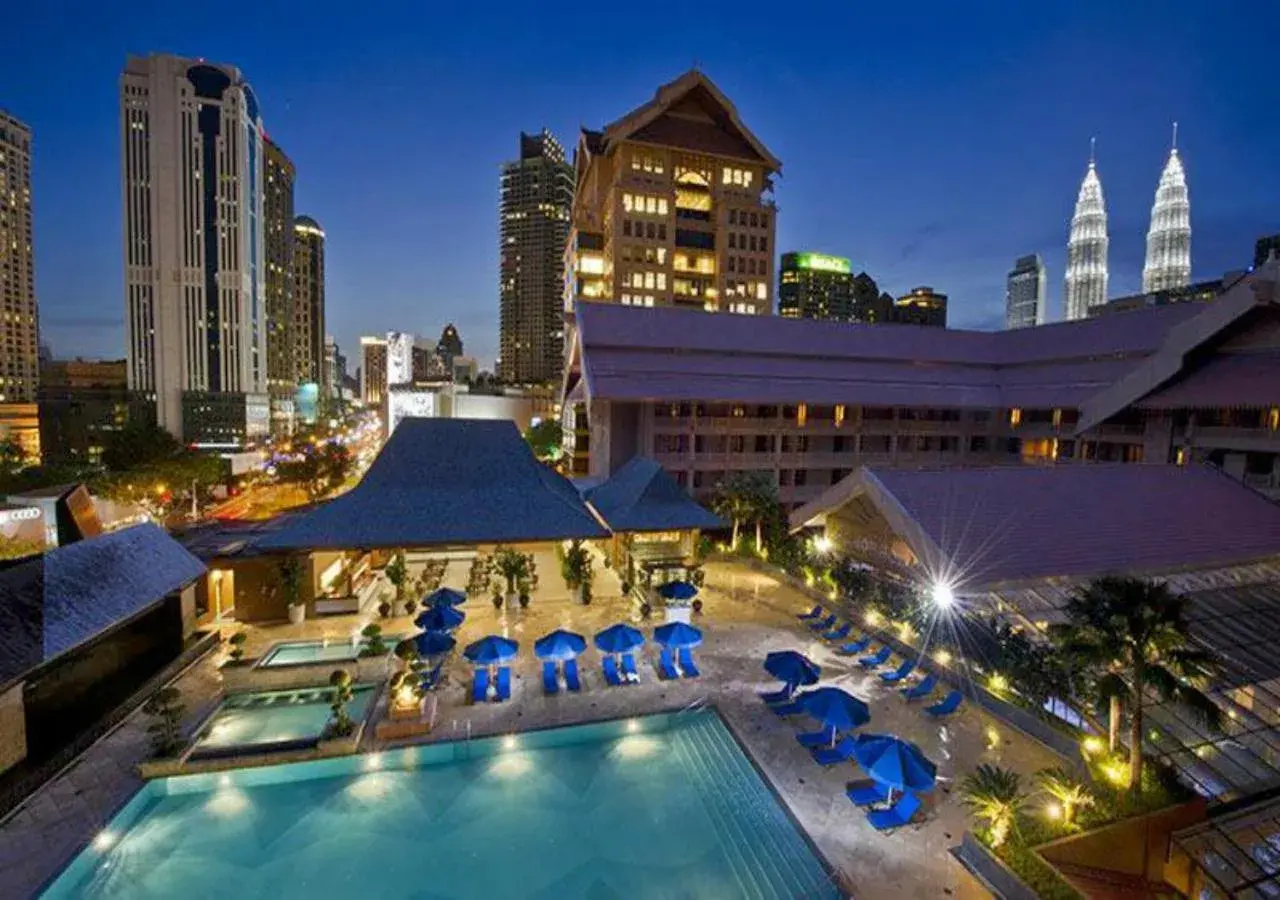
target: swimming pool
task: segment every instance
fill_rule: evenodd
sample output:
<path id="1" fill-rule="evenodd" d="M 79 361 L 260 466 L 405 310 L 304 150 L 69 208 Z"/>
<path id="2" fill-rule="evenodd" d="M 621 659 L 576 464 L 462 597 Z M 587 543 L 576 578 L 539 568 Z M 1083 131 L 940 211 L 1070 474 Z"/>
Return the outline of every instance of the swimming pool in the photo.
<path id="1" fill-rule="evenodd" d="M 354 660 L 369 642 L 362 639 L 357 642 L 336 640 L 332 641 L 292 641 L 276 644 L 256 665 L 260 668 L 270 668 Z M 385 634 L 382 639 L 388 648 L 394 648 L 401 638 Z"/>
<path id="2" fill-rule="evenodd" d="M 412 747 L 378 754 L 151 781 L 45 892 L 44 898 L 185 897 L 331 898 L 361 896 L 456 898 L 565 898 L 626 896 L 630 898 L 840 898 L 821 863 L 714 711 L 705 710 L 463 742 Z"/>
<path id="3" fill-rule="evenodd" d="M 262 751 L 267 748 L 313 744 L 318 740 L 330 716 L 331 690 L 327 688 L 306 689 L 230 695 L 216 710 L 202 729 L 192 754 L 193 758 Z M 374 691 L 372 686 L 358 684 L 353 689 L 347 712 L 354 722 L 362 721 Z"/>

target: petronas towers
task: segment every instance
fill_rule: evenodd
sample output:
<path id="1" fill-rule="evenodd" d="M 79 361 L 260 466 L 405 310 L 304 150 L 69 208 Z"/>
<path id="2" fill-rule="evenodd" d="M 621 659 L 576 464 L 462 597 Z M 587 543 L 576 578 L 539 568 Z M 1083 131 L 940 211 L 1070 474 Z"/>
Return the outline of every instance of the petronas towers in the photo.
<path id="1" fill-rule="evenodd" d="M 1087 318 L 1092 308 L 1107 302 L 1109 243 L 1105 202 L 1095 160 L 1091 149 L 1089 165 L 1078 194 L 1069 237 L 1064 299 L 1065 319 Z M 1189 198 L 1185 175 L 1177 150 L 1175 124 L 1173 146 L 1157 187 L 1147 239 L 1142 289 L 1144 293 L 1180 287 L 1190 283 L 1190 225 Z"/>

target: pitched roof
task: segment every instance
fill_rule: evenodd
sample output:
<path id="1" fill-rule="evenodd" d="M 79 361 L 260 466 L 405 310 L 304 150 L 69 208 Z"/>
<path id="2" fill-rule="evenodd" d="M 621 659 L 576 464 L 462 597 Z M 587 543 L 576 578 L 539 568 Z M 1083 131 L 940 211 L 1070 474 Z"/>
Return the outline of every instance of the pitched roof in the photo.
<path id="1" fill-rule="evenodd" d="M 599 524 L 570 482 L 538 461 L 511 421 L 406 418 L 398 425 L 360 483 L 350 491 L 299 516 L 257 542 L 258 550 L 329 548 L 389 548 L 606 537 L 608 532 Z"/>
<path id="2" fill-rule="evenodd" d="M 1264 350 L 1260 352 L 1223 354 L 1210 359 L 1202 366 L 1148 395 L 1139 402 L 1140 408 L 1156 410 L 1226 408 L 1264 408 L 1280 406 L 1280 352 Z"/>
<path id="3" fill-rule="evenodd" d="M 648 457 L 634 457 L 604 482 L 588 489 L 585 493 L 586 499 L 613 531 L 670 531 L 688 529 L 711 529 L 723 527 L 722 521 L 695 501 L 658 463 Z"/>
<path id="4" fill-rule="evenodd" d="M 970 589 L 1000 583 L 1053 577 L 1086 578 L 1115 573 L 1147 574 L 1242 564 L 1280 555 L 1280 505 L 1209 467 L 1119 464 L 913 469 L 861 469 L 791 515 L 792 527 L 800 527 L 834 513 L 861 496 L 870 501 L 931 574 L 954 578 Z"/>
<path id="5" fill-rule="evenodd" d="M 144 611 L 197 579 L 206 567 L 154 524 L 144 523 L 55 548 L 39 557 L 0 571 L 0 684 L 5 682 L 54 657 L 84 643 L 105 630 Z"/>

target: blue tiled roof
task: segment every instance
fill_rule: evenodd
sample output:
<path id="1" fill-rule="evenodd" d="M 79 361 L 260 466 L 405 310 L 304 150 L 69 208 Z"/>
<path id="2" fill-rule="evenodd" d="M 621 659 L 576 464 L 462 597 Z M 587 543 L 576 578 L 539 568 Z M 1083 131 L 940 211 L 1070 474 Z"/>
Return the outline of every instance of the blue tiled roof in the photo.
<path id="1" fill-rule="evenodd" d="M 692 499 L 688 494 L 657 462 L 645 457 L 635 457 L 603 483 L 587 490 L 585 495 L 587 500 L 613 531 L 662 531 L 692 529 L 714 529 L 724 527 L 725 523 Z"/>
<path id="2" fill-rule="evenodd" d="M 512 421 L 408 418 L 401 421 L 362 480 L 354 489 L 304 514 L 257 543 L 259 550 L 330 548 L 420 547 L 438 545 L 538 541 L 609 536 L 568 480 L 537 461 Z"/>
<path id="3" fill-rule="evenodd" d="M 0 684 L 37 665 L 82 644 L 103 631 L 143 611 L 199 578 L 206 567 L 154 524 L 141 524 L 53 549 L 41 557 L 0 571 Z"/>

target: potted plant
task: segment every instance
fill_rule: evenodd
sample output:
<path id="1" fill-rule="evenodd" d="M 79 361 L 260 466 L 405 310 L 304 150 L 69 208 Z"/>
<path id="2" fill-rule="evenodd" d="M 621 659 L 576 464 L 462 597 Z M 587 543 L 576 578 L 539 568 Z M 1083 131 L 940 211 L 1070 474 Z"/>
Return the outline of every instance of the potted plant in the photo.
<path id="1" fill-rule="evenodd" d="M 152 741 L 153 751 L 157 757 L 173 756 L 182 750 L 183 743 L 181 733 L 181 718 L 184 711 L 179 690 L 173 686 L 167 686 L 160 689 L 144 703 L 143 712 L 152 720 L 147 729 Z"/>
<path id="2" fill-rule="evenodd" d="M 296 556 L 286 556 L 278 563 L 277 574 L 287 607 L 288 618 L 291 624 L 301 624 L 305 618 L 305 604 L 302 598 L 303 565 L 301 559 Z"/>
<path id="3" fill-rule="evenodd" d="M 694 599 L 692 603 L 692 610 L 695 615 L 700 615 L 702 611 L 703 607 L 703 603 L 701 599 Z"/>
<path id="4" fill-rule="evenodd" d="M 519 604 L 522 609 L 527 609 L 529 604 L 532 587 L 529 579 L 523 579 L 519 585 Z"/>
<path id="5" fill-rule="evenodd" d="M 387 578 L 394 588 L 395 592 L 395 601 L 393 609 L 397 614 L 405 610 L 404 598 L 405 594 L 404 590 L 408 577 L 408 571 L 403 550 L 397 550 L 393 555 L 384 570 Z"/>
<path id="6" fill-rule="evenodd" d="M 365 645 L 359 653 L 359 657 L 372 657 L 384 655 L 388 652 L 388 648 L 384 640 L 381 626 L 375 623 L 370 623 L 360 632 L 365 641 Z"/>
<path id="7" fill-rule="evenodd" d="M 652 612 L 651 604 L 646 601 L 641 604 L 640 609 L 641 618 L 648 619 Z"/>
<path id="8" fill-rule="evenodd" d="M 331 674 L 329 683 L 333 690 L 330 707 L 331 711 L 331 718 L 326 729 L 328 737 L 348 737 L 355 731 L 355 725 L 348 714 L 347 706 L 352 698 L 352 677 L 345 669 L 336 669 Z"/>
<path id="9" fill-rule="evenodd" d="M 592 562 L 590 553 L 581 540 L 572 540 L 566 548 L 562 544 L 559 549 L 562 577 L 571 594 L 581 602 L 588 602 L 585 598 L 593 581 Z"/>
<path id="10" fill-rule="evenodd" d="M 517 601 L 518 592 L 517 587 L 521 580 L 527 578 L 531 575 L 532 557 L 507 547 L 498 547 L 495 551 L 493 558 L 493 567 L 496 574 L 505 580 L 506 600 L 509 604 L 513 604 Z"/>
<path id="11" fill-rule="evenodd" d="M 232 663 L 239 663 L 242 659 L 245 652 L 244 648 L 247 638 L 247 633 L 240 631 L 230 636 L 228 643 L 230 647 L 229 656 Z"/>
<path id="12" fill-rule="evenodd" d="M 495 609 L 499 611 L 504 607 L 504 598 L 500 590 L 495 590 L 493 593 L 492 602 Z"/>

